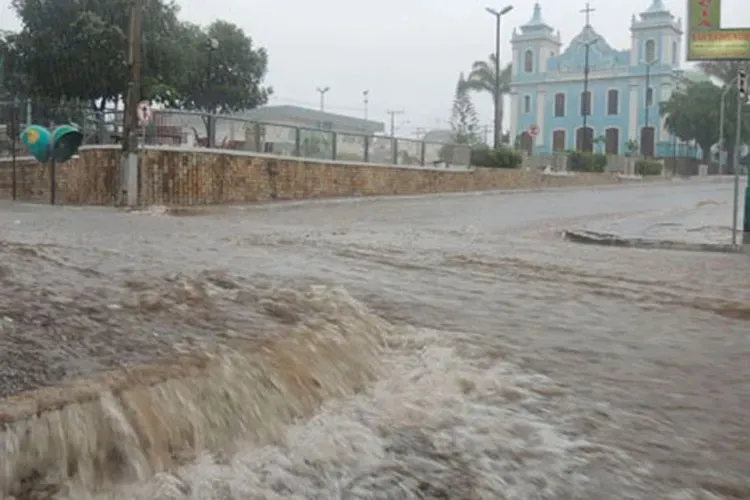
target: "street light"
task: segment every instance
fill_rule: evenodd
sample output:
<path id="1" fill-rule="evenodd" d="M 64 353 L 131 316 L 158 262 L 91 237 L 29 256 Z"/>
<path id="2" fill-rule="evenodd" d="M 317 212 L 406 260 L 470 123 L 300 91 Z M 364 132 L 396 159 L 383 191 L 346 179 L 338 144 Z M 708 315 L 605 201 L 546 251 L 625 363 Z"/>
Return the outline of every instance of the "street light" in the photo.
<path id="1" fill-rule="evenodd" d="M 724 136 L 725 105 L 725 99 L 727 94 L 735 84 L 737 79 L 736 75 L 726 86 L 721 94 L 720 115 L 719 145 L 719 166 L 720 174 L 725 174 L 729 172 L 724 172 L 724 165 L 726 158 L 723 154 L 725 141 Z"/>
<path id="2" fill-rule="evenodd" d="M 659 62 L 659 58 L 655 58 L 644 62 L 646 68 L 645 96 L 644 125 L 644 131 L 649 129 L 650 108 L 653 104 L 654 98 L 653 91 L 650 87 L 651 67 Z M 654 153 L 650 150 L 648 155 L 644 145 L 643 137 L 641 137 L 641 154 L 644 156 L 649 156 Z M 651 137 L 651 143 L 652 145 L 650 149 L 653 149 L 653 145 L 655 141 L 655 130 Z"/>
<path id="3" fill-rule="evenodd" d="M 589 89 L 590 59 L 590 47 L 599 41 L 599 37 L 595 37 L 584 43 L 585 50 L 584 73 L 584 79 L 582 99 L 586 99 L 585 106 L 583 100 L 582 103 L 582 143 L 583 152 L 588 152 L 589 147 L 588 144 L 592 142 L 591 147 L 593 147 L 593 131 L 591 135 L 591 140 L 588 139 L 588 124 L 587 120 L 593 104 L 590 96 Z"/>
<path id="4" fill-rule="evenodd" d="M 319 87 L 316 89 L 319 94 L 320 92 L 320 111 L 324 111 L 325 101 L 325 95 L 329 90 L 330 92 L 330 87 L 327 86 L 322 88 Z"/>
<path id="5" fill-rule="evenodd" d="M 208 61 L 206 87 L 206 97 L 209 103 L 209 112 L 207 122 L 207 147 L 212 148 L 215 142 L 214 137 L 214 124 L 215 102 L 212 90 L 213 70 L 213 57 L 214 53 L 219 47 L 219 41 L 215 38 L 211 37 L 206 40 L 206 47 L 208 51 Z"/>
<path id="6" fill-rule="evenodd" d="M 365 90 L 361 93 L 363 94 L 364 112 L 364 119 L 366 120 L 368 119 L 368 115 L 369 95 L 370 90 Z"/>
<path id="7" fill-rule="evenodd" d="M 494 148 L 497 149 L 500 147 L 502 135 L 501 99 L 500 90 L 501 86 L 500 77 L 501 70 L 500 65 L 500 31 L 501 17 L 512 10 L 513 6 L 509 5 L 498 11 L 490 7 L 486 7 L 486 11 L 495 17 L 496 21 L 496 25 L 495 36 L 496 34 L 494 59 L 495 69 L 494 96 Z"/>

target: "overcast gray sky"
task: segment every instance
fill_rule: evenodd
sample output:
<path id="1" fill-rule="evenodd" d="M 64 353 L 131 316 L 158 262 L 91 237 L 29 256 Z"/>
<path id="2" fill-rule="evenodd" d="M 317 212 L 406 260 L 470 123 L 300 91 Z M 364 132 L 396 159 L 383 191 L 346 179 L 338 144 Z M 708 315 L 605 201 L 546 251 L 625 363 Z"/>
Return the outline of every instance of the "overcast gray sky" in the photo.
<path id="1" fill-rule="evenodd" d="M 460 71 L 468 72 L 473 60 L 487 58 L 494 48 L 494 19 L 483 10 L 488 6 L 500 8 L 510 3 L 502 0 L 381 0 L 374 2 L 347 0 L 178 0 L 184 19 L 204 24 L 221 17 L 237 24 L 269 51 L 270 64 L 267 82 L 276 89 L 272 103 L 318 106 L 316 87 L 331 86 L 326 98 L 326 110 L 359 116 L 363 113 L 362 90 L 370 89 L 370 118 L 387 121 L 386 109 L 402 109 L 407 112 L 396 121 L 401 135 L 411 135 L 420 127 L 433 128 L 447 125 L 456 81 Z M 592 0 L 592 25 L 616 48 L 627 48 L 630 41 L 629 24 L 632 13 L 644 11 L 652 0 Z M 560 30 L 565 44 L 580 30 L 585 17 L 577 11 L 585 7 L 585 1 L 540 0 L 545 21 Z M 516 9 L 503 18 L 501 58 L 507 62 L 511 56 L 509 40 L 513 27 L 523 24 L 531 17 L 534 0 L 513 2 Z M 750 27 L 748 0 L 723 0 L 723 27 Z M 9 9 L 10 0 L 1 0 L 0 26 L 10 30 L 18 25 Z M 492 107 L 490 98 L 476 96 L 475 101 L 483 124 L 491 121 Z M 685 18 L 686 0 L 663 0 L 676 16 Z"/>

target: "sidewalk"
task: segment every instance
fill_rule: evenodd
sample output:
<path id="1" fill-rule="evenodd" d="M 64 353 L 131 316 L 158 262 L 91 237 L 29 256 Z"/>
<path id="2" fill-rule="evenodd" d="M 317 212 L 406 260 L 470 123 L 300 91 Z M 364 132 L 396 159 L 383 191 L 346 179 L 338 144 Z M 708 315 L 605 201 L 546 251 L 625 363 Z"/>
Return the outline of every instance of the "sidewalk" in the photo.
<path id="1" fill-rule="evenodd" d="M 565 238 L 574 242 L 628 247 L 674 249 L 725 252 L 736 251 L 732 246 L 732 204 L 725 201 L 718 202 L 707 200 L 696 205 L 692 210 L 674 210 L 611 221 L 593 223 L 581 228 L 575 228 L 565 231 Z M 738 228 L 741 232 L 741 214 L 742 206 L 738 220 Z M 738 232 L 738 241 L 742 242 L 742 233 Z"/>

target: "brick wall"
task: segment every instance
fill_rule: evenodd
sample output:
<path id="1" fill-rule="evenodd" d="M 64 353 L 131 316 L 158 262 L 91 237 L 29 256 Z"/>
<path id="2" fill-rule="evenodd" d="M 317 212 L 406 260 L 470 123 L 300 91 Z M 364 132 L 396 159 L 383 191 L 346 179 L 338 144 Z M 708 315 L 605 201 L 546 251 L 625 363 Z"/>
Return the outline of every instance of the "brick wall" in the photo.
<path id="1" fill-rule="evenodd" d="M 140 190 L 139 199 L 141 205 L 190 205 L 255 202 L 353 196 L 396 195 L 505 189 L 527 189 L 564 186 L 588 186 L 617 183 L 619 179 L 607 174 L 580 174 L 573 176 L 545 176 L 540 173 L 526 170 L 414 168 L 325 162 L 291 158 L 193 150 L 148 149 L 142 152 L 139 181 Z M 57 167 L 57 201 L 63 204 L 112 204 L 117 199 L 119 187 L 118 169 L 120 150 L 112 147 L 82 148 L 79 157 Z M 17 164 L 18 196 L 20 200 L 49 201 L 49 168 L 24 159 Z M 10 198 L 11 172 L 9 162 L 0 162 L 0 198 Z"/>

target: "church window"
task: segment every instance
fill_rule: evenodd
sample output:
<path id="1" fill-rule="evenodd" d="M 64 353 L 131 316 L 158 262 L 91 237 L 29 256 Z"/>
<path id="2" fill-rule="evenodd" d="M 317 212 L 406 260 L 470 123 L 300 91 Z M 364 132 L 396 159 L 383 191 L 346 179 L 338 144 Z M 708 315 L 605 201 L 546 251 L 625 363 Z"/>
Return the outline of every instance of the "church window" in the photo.
<path id="1" fill-rule="evenodd" d="M 581 92 L 581 116 L 591 116 L 591 91 Z"/>
<path id="2" fill-rule="evenodd" d="M 531 111 L 531 98 L 529 95 L 525 95 L 527 96 L 524 96 L 524 113 L 530 113 Z"/>
<path id="3" fill-rule="evenodd" d="M 619 93 L 617 89 L 612 89 L 608 91 L 607 104 L 607 109 L 608 115 L 615 115 L 619 114 Z"/>
<path id="4" fill-rule="evenodd" d="M 527 50 L 524 54 L 524 71 L 527 73 L 532 73 L 534 64 L 533 63 L 533 53 L 531 50 Z"/>
<path id="5" fill-rule="evenodd" d="M 653 102 L 654 94 L 653 88 L 648 88 L 646 91 L 646 106 L 649 107 L 653 106 Z"/>
<path id="6" fill-rule="evenodd" d="M 648 40 L 645 45 L 645 62 L 648 63 L 655 61 L 656 57 L 656 48 L 654 40 Z"/>
<path id="7" fill-rule="evenodd" d="M 554 112 L 554 117 L 564 117 L 565 115 L 566 102 L 566 97 L 564 93 L 556 93 L 555 96 L 554 107 L 555 105 Z"/>
<path id="8" fill-rule="evenodd" d="M 679 63 L 678 58 L 678 44 L 675 40 L 672 45 L 672 65 L 677 67 Z"/>

